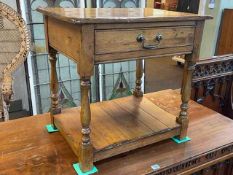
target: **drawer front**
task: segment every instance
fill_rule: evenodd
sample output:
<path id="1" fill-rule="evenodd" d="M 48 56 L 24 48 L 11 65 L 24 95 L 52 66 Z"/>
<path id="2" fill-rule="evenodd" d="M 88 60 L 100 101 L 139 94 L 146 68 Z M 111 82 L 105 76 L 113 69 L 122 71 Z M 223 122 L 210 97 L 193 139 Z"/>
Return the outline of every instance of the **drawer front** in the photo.
<path id="1" fill-rule="evenodd" d="M 163 27 L 153 28 L 135 29 L 131 29 L 97 30 L 95 32 L 95 54 L 121 53 L 126 52 L 146 50 L 151 50 L 169 48 L 179 47 L 186 46 L 192 46 L 194 38 L 194 27 L 184 27 Z"/>

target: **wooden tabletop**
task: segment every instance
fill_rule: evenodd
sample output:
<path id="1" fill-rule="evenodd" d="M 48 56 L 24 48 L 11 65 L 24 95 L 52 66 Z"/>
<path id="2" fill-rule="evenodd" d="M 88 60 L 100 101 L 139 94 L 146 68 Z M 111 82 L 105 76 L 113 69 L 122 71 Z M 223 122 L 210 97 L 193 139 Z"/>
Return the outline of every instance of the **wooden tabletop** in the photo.
<path id="1" fill-rule="evenodd" d="M 169 21 L 183 21 L 211 19 L 211 16 L 204 16 L 188 13 L 168 11 L 164 10 L 149 8 L 38 8 L 37 10 L 45 15 L 64 21 L 80 24 L 85 23 L 115 23 L 146 22 Z"/>
<path id="2" fill-rule="evenodd" d="M 150 165 L 159 164 L 162 169 L 169 167 L 178 163 L 183 162 L 202 155 L 210 151 L 219 149 L 224 146 L 233 144 L 233 121 L 192 101 L 190 103 L 191 106 L 189 111 L 190 115 L 190 123 L 188 135 L 192 140 L 184 144 L 177 144 L 170 140 L 163 141 L 147 147 L 133 151 L 129 153 L 95 163 L 101 175 L 139 175 L 153 172 Z M 63 138 L 59 133 L 48 134 L 44 126 L 50 122 L 49 114 L 45 114 L 6 122 L 0 124 L 1 131 L 0 136 L 1 143 L 0 148 L 1 155 L 0 160 L 0 174 L 9 175 L 26 174 L 41 175 L 43 174 L 56 175 L 60 174 L 65 175 L 70 175 L 75 174 L 71 164 L 76 162 L 77 158 L 73 153 Z M 178 115 L 180 100 L 179 92 L 170 90 L 166 90 L 158 93 L 151 100 L 159 105 L 163 109 L 174 115 Z"/>

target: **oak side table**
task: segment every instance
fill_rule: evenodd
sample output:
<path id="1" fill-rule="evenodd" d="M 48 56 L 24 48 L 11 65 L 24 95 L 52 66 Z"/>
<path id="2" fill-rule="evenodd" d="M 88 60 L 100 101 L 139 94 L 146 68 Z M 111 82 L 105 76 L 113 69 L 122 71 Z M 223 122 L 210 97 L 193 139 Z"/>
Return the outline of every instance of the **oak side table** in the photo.
<path id="1" fill-rule="evenodd" d="M 93 162 L 108 158 L 113 156 L 163 140 L 176 136 L 176 141 L 181 142 L 187 140 L 188 118 L 187 112 L 191 89 L 191 79 L 196 60 L 198 59 L 204 24 L 206 19 L 211 19 L 211 16 L 200 16 L 193 14 L 167 11 L 147 8 L 129 9 L 105 9 L 63 8 L 39 8 L 38 11 L 44 14 L 47 47 L 51 66 L 51 125 L 53 130 L 58 129 L 67 141 L 79 160 L 79 166 L 82 172 L 90 172 L 93 168 Z M 142 59 L 153 58 L 172 55 L 182 55 L 186 55 L 181 93 L 182 99 L 180 115 L 174 116 L 156 105 L 153 101 L 153 93 L 143 95 L 141 88 L 141 80 L 143 73 L 143 68 Z M 109 101 L 90 104 L 89 100 L 90 78 L 93 74 L 94 65 L 96 64 L 131 60 L 136 58 L 136 84 L 133 96 L 126 97 Z M 56 55 L 58 51 L 78 63 L 78 72 L 81 78 L 81 107 L 62 111 L 58 103 L 58 82 L 56 70 Z"/>

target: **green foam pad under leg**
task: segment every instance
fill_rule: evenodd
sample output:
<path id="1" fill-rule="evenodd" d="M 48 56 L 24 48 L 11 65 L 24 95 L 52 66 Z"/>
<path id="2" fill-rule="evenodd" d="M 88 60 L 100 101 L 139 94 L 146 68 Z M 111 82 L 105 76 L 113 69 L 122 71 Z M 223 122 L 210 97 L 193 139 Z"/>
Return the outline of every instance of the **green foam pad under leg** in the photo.
<path id="1" fill-rule="evenodd" d="M 191 140 L 192 139 L 188 137 L 184 137 L 186 138 L 180 140 L 177 136 L 176 136 L 172 138 L 173 141 L 179 144 L 187 142 Z"/>
<path id="2" fill-rule="evenodd" d="M 47 127 L 46 128 L 49 133 L 57 132 L 58 130 L 59 129 L 54 129 L 54 127 L 50 124 L 45 126 Z"/>
<path id="3" fill-rule="evenodd" d="M 82 170 L 80 168 L 79 163 L 75 163 L 74 165 L 73 163 L 73 166 L 75 170 L 78 175 L 90 175 L 95 173 L 99 171 L 98 170 L 94 165 L 92 169 L 93 170 L 91 170 L 87 172 L 82 172 Z"/>

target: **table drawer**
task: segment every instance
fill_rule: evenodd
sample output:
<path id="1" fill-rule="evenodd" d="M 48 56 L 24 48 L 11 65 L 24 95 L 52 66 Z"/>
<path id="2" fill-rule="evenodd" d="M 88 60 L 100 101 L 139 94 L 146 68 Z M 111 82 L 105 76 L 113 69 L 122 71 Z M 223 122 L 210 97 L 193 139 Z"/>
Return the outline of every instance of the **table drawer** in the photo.
<path id="1" fill-rule="evenodd" d="M 95 32 L 95 54 L 119 53 L 126 52 L 145 50 L 152 50 L 157 49 L 177 47 L 188 46 L 192 46 L 194 38 L 194 27 L 188 26 L 183 27 L 163 27 L 153 28 L 131 29 L 97 30 Z"/>

